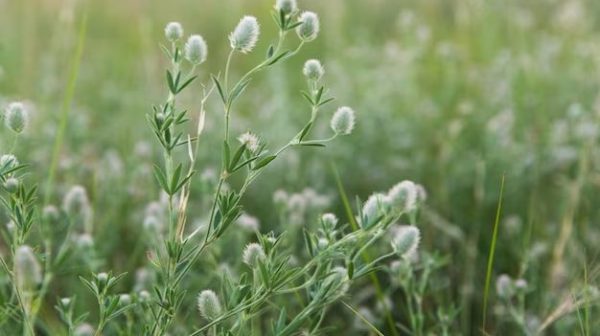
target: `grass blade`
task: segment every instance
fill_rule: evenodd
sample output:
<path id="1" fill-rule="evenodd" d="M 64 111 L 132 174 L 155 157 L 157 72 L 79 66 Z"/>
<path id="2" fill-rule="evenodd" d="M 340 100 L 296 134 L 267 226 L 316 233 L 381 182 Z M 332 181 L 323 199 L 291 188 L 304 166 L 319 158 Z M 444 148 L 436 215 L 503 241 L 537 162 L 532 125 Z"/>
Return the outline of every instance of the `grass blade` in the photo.
<path id="1" fill-rule="evenodd" d="M 486 326 L 487 308 L 489 294 L 489 288 L 491 280 L 491 272 L 492 274 L 494 256 L 498 233 L 498 229 L 500 218 L 502 205 L 504 186 L 505 181 L 505 177 L 503 174 L 501 181 L 500 191 L 498 203 L 492 237 L 488 258 L 486 276 L 484 291 L 483 314 L 482 329 L 485 333 Z"/>

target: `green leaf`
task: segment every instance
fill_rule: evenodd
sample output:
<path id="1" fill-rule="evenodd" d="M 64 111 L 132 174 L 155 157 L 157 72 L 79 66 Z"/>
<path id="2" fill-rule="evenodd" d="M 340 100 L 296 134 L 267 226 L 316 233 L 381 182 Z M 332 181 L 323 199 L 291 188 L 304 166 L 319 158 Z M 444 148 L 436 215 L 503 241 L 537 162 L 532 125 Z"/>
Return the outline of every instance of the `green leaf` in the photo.
<path id="1" fill-rule="evenodd" d="M 184 89 L 197 78 L 197 76 L 193 76 L 185 82 L 180 86 L 177 89 L 177 93 L 181 92 Z"/>
<path id="2" fill-rule="evenodd" d="M 225 94 L 219 81 L 214 75 L 211 75 L 211 77 L 217 89 L 224 105 L 225 103 L 226 105 L 227 101 L 226 94 Z"/>
<path id="3" fill-rule="evenodd" d="M 291 53 L 291 51 L 290 50 L 286 50 L 275 57 L 269 62 L 266 64 L 270 66 L 274 64 L 283 59 Z"/>
<path id="4" fill-rule="evenodd" d="M 275 159 L 278 156 L 274 155 L 270 155 L 259 161 L 253 168 L 253 170 L 257 170 L 265 166 Z"/>
<path id="5" fill-rule="evenodd" d="M 177 191 L 176 189 L 179 183 L 179 180 L 181 176 L 182 166 L 181 162 L 176 168 L 172 176 L 170 187 L 170 195 L 172 195 L 176 193 Z"/>
<path id="6" fill-rule="evenodd" d="M 167 72 L 167 82 L 169 89 L 172 94 L 175 94 L 176 92 L 176 88 L 174 80 L 172 75 L 170 71 L 168 69 Z"/>
<path id="7" fill-rule="evenodd" d="M 242 82 L 237 84 L 232 90 L 229 97 L 229 105 L 233 104 L 233 103 L 241 94 L 245 89 L 249 83 L 251 79 L 249 78 Z"/>
<path id="8" fill-rule="evenodd" d="M 169 187 L 167 181 L 167 179 L 165 175 L 160 167 L 156 165 L 154 165 L 154 175 L 162 189 L 169 194 L 170 194 Z"/>
<path id="9" fill-rule="evenodd" d="M 246 144 L 242 144 L 237 150 L 234 155 L 233 158 L 229 164 L 228 169 L 231 173 L 232 172 L 239 161 L 246 148 Z"/>

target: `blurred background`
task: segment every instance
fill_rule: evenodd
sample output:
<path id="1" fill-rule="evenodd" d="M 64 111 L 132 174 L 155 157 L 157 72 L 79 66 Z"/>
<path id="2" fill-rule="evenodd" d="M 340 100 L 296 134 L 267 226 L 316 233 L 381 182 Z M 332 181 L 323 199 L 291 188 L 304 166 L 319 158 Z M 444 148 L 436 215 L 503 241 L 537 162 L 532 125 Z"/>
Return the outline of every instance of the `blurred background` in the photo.
<path id="1" fill-rule="evenodd" d="M 527 304 L 541 321 L 577 284 L 597 283 L 600 234 L 598 123 L 600 116 L 600 2 L 591 0 L 501 1 L 467 0 L 432 0 L 410 1 L 386 0 L 300 0 L 299 7 L 319 13 L 322 34 L 293 59 L 257 76 L 235 110 L 233 128 L 238 132 L 253 130 L 274 147 L 282 144 L 302 127 L 310 112 L 299 92 L 306 87 L 300 68 L 308 58 L 319 58 L 327 69 L 324 81 L 337 101 L 323 111 L 316 134 L 327 134 L 329 117 L 338 105 L 350 105 L 357 111 L 357 132 L 322 149 L 302 149 L 288 154 L 257 182 L 244 202 L 247 212 L 260 220 L 262 232 L 277 225 L 271 196 L 276 190 L 322 196 L 327 208 L 342 213 L 331 165 L 337 167 L 348 194 L 365 199 L 374 191 L 384 190 L 402 179 L 411 179 L 426 187 L 429 201 L 420 221 L 424 249 L 449 255 L 443 301 L 454 302 L 461 311 L 456 330 L 464 334 L 474 334 L 479 326 L 485 268 L 502 175 L 506 185 L 494 274 L 524 275 L 535 289 Z M 0 0 L 0 104 L 23 99 L 33 107 L 32 126 L 19 144 L 18 155 L 33 165 L 32 179 L 44 185 L 71 71 L 83 16 L 89 15 L 85 41 L 56 180 L 49 200 L 58 204 L 62 195 L 73 183 L 87 186 L 96 212 L 94 222 L 99 255 L 110 256 L 109 266 L 122 270 L 142 262 L 144 255 L 127 259 L 143 220 L 144 205 L 159 196 L 150 166 L 160 156 L 144 115 L 164 98 L 166 61 L 160 49 L 166 22 L 181 21 L 187 34 L 200 33 L 209 43 L 209 59 L 200 69 L 200 80 L 208 85 L 210 77 L 223 69 L 229 48 L 227 36 L 243 15 L 255 15 L 261 24 L 261 38 L 254 52 L 234 58 L 232 76 L 237 77 L 262 60 L 268 45 L 276 38 L 276 27 L 269 14 L 273 0 L 114 0 L 92 1 L 60 0 Z M 198 168 L 206 179 L 219 169 L 221 114 L 219 103 L 214 96 L 207 105 L 207 127 Z M 198 110 L 202 87 L 196 83 L 180 102 L 194 113 Z M 576 317 L 551 330 L 558 336 L 578 325 Z"/>

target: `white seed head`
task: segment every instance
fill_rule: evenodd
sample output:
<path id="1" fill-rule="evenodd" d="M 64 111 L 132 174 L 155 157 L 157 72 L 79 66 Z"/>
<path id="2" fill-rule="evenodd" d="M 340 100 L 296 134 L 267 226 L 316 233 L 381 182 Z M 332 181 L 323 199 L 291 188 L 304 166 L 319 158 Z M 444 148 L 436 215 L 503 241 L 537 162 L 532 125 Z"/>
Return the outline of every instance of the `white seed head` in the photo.
<path id="1" fill-rule="evenodd" d="M 379 218 L 384 215 L 387 210 L 389 202 L 386 195 L 379 193 L 373 193 L 367 200 L 364 204 L 362 209 L 363 219 L 360 223 L 362 228 L 366 229 L 374 225 Z"/>
<path id="2" fill-rule="evenodd" d="M 5 118 L 5 123 L 7 127 L 16 133 L 21 133 L 26 128 L 28 120 L 28 113 L 26 108 L 24 104 L 20 102 L 13 102 L 6 107 Z"/>
<path id="3" fill-rule="evenodd" d="M 63 200 L 63 209 L 67 214 L 72 215 L 81 215 L 89 211 L 90 205 L 88 197 L 85 188 L 79 185 L 75 185 L 68 191 Z"/>
<path id="4" fill-rule="evenodd" d="M 497 278 L 496 283 L 496 292 L 499 297 L 504 298 L 509 298 L 513 296 L 514 292 L 513 282 L 511 278 L 507 275 L 506 274 L 502 274 Z"/>
<path id="5" fill-rule="evenodd" d="M 77 326 L 73 333 L 74 336 L 92 336 L 96 333 L 94 329 L 90 324 L 84 323 Z"/>
<path id="6" fill-rule="evenodd" d="M 260 228 L 259 220 L 257 218 L 246 213 L 243 213 L 237 220 L 237 224 L 242 228 L 248 231 L 254 232 L 259 230 Z"/>
<path id="7" fill-rule="evenodd" d="M 274 202 L 276 206 L 283 206 L 287 205 L 289 196 L 287 192 L 285 190 L 279 189 L 274 192 L 273 197 L 273 202 Z"/>
<path id="8" fill-rule="evenodd" d="M 151 298 L 151 297 L 150 293 L 146 290 L 141 290 L 138 294 L 138 298 L 140 302 L 149 302 Z"/>
<path id="9" fill-rule="evenodd" d="M 210 290 L 203 290 L 198 297 L 198 308 L 202 316 L 208 320 L 214 320 L 218 318 L 222 314 L 222 310 L 220 302 L 218 297 L 214 291 Z"/>
<path id="10" fill-rule="evenodd" d="M 68 308 L 70 305 L 72 301 L 72 299 L 68 297 L 65 297 L 60 299 L 60 303 L 63 307 Z"/>
<path id="11" fill-rule="evenodd" d="M 255 46 L 257 42 L 260 32 L 259 24 L 256 18 L 252 16 L 244 16 L 240 21 L 234 30 L 229 36 L 230 44 L 233 49 L 239 51 L 243 53 L 247 53 L 251 51 Z"/>
<path id="12" fill-rule="evenodd" d="M 331 120 L 331 127 L 333 131 L 337 134 L 342 135 L 347 135 L 351 133 L 355 125 L 355 114 L 353 110 L 349 107 L 344 106 L 339 108 L 334 114 Z"/>
<path id="13" fill-rule="evenodd" d="M 0 157 L 0 168 L 5 169 L 9 169 L 16 168 L 19 164 L 18 160 L 17 159 L 14 155 L 10 154 L 5 154 Z"/>
<path id="14" fill-rule="evenodd" d="M 129 305 L 131 302 L 131 296 L 128 294 L 121 294 L 119 297 L 119 303 L 122 305 Z"/>
<path id="15" fill-rule="evenodd" d="M 20 184 L 19 180 L 13 177 L 9 177 L 4 183 L 4 188 L 10 193 L 14 193 L 17 191 Z"/>
<path id="16" fill-rule="evenodd" d="M 410 258 L 416 251 L 419 244 L 420 238 L 420 231 L 417 227 L 413 226 L 400 226 L 397 231 L 395 236 L 392 240 L 392 247 L 396 253 L 400 256 L 404 258 Z"/>
<path id="17" fill-rule="evenodd" d="M 206 60 L 208 52 L 207 45 L 203 37 L 199 35 L 191 35 L 188 39 L 185 45 L 184 50 L 184 55 L 187 60 L 193 64 L 197 65 L 202 63 Z"/>
<path id="18" fill-rule="evenodd" d="M 262 246 L 257 243 L 249 243 L 245 248 L 243 252 L 242 258 L 243 262 L 251 267 L 257 267 L 259 261 L 266 259 L 266 256 Z"/>
<path id="19" fill-rule="evenodd" d="M 323 225 L 325 229 L 326 230 L 330 232 L 334 230 L 338 222 L 338 219 L 335 214 L 331 213 L 325 213 L 327 214 L 323 214 L 321 218 Z"/>
<path id="20" fill-rule="evenodd" d="M 397 209 L 404 211 L 411 211 L 416 208 L 419 195 L 419 192 L 416 184 L 409 180 L 405 180 L 400 182 L 391 188 L 388 193 L 392 206 Z"/>
<path id="21" fill-rule="evenodd" d="M 304 76 L 308 78 L 309 80 L 316 81 L 320 80 L 324 74 L 324 68 L 319 60 L 313 59 L 311 59 L 306 61 L 303 68 L 303 72 Z"/>
<path id="22" fill-rule="evenodd" d="M 98 283 L 102 284 L 106 284 L 109 278 L 109 276 L 106 272 L 102 272 L 96 275 L 96 280 L 97 278 Z"/>
<path id="23" fill-rule="evenodd" d="M 522 292 L 526 291 L 528 287 L 528 282 L 524 279 L 520 278 L 516 280 L 515 279 L 514 285 L 517 290 L 521 292 Z"/>
<path id="24" fill-rule="evenodd" d="M 245 132 L 238 137 L 238 141 L 244 145 L 245 145 L 248 150 L 253 153 L 257 151 L 259 147 L 260 143 L 259 137 L 250 132 Z"/>
<path id="25" fill-rule="evenodd" d="M 42 212 L 42 217 L 45 222 L 50 223 L 56 223 L 59 219 L 60 215 L 58 209 L 53 205 L 48 205 L 46 206 L 45 206 Z"/>
<path id="26" fill-rule="evenodd" d="M 332 268 L 330 275 L 324 280 L 323 284 L 325 288 L 329 288 L 335 296 L 339 296 L 343 295 L 347 292 L 349 288 L 348 277 L 348 272 L 346 268 L 339 266 Z"/>
<path id="27" fill-rule="evenodd" d="M 165 36 L 169 41 L 174 42 L 182 38 L 184 33 L 182 25 L 178 22 L 171 22 L 166 25 L 165 30 Z"/>
<path id="28" fill-rule="evenodd" d="M 317 36 L 319 32 L 320 26 L 318 15 L 313 12 L 307 11 L 300 15 L 299 19 L 302 23 L 295 29 L 300 39 L 306 42 L 313 41 Z"/>
<path id="29" fill-rule="evenodd" d="M 297 5 L 297 1 L 295 0 L 277 0 L 275 6 L 276 9 L 285 13 L 286 14 L 290 14 L 296 12 L 298 8 Z"/>
<path id="30" fill-rule="evenodd" d="M 31 247 L 23 245 L 16 249 L 14 259 L 15 270 L 14 274 L 16 283 L 19 289 L 24 292 L 33 292 L 42 281 L 42 269 Z"/>

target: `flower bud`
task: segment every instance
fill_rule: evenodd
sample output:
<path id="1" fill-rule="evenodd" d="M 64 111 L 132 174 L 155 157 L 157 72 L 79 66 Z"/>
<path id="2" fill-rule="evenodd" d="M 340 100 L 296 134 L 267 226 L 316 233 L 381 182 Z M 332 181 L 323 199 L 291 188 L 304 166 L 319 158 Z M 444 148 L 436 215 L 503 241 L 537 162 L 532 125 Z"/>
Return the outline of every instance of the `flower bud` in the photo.
<path id="1" fill-rule="evenodd" d="M 23 245 L 16 249 L 14 258 L 15 270 L 14 274 L 16 283 L 19 289 L 24 292 L 33 292 L 42 281 L 42 269 L 31 247 Z"/>
<path id="2" fill-rule="evenodd" d="M 327 214 L 322 215 L 321 220 L 323 224 L 324 229 L 329 232 L 333 231 L 338 223 L 338 219 L 334 214 L 330 213 L 325 213 Z"/>
<path id="3" fill-rule="evenodd" d="M 94 336 L 95 332 L 94 328 L 89 324 L 85 323 L 83 323 L 76 327 L 73 333 L 74 336 Z"/>
<path id="4" fill-rule="evenodd" d="M 420 239 L 420 232 L 418 228 L 414 226 L 401 226 L 396 233 L 395 237 L 392 240 L 392 247 L 395 252 L 400 256 L 404 258 L 409 258 L 415 253 L 419 243 Z"/>
<path id="5" fill-rule="evenodd" d="M 145 302 L 149 302 L 151 298 L 151 296 L 149 292 L 145 290 L 141 290 L 138 294 L 138 297 L 139 301 L 145 303 Z"/>
<path id="6" fill-rule="evenodd" d="M 248 53 L 253 49 L 257 42 L 260 31 L 259 25 L 256 18 L 252 16 L 244 16 L 240 21 L 234 30 L 229 36 L 230 44 L 233 49 L 239 51 L 243 53 Z"/>
<path id="7" fill-rule="evenodd" d="M 203 290 L 198 297 L 198 308 L 202 316 L 208 320 L 214 320 L 218 318 L 222 314 L 222 310 L 220 302 L 217 296 L 214 291 L 210 290 Z"/>
<path id="8" fill-rule="evenodd" d="M 277 0 L 276 3 L 275 7 L 277 10 L 289 15 L 297 11 L 298 7 L 297 6 L 297 1 L 295 0 Z"/>
<path id="9" fill-rule="evenodd" d="M 5 154 L 0 157 L 0 169 L 5 169 L 9 170 L 15 168 L 19 165 L 19 163 L 15 156 L 11 154 Z"/>
<path id="10" fill-rule="evenodd" d="M 511 278 L 507 275 L 506 274 L 502 274 L 497 278 L 496 283 L 496 292 L 499 297 L 507 299 L 510 298 L 514 295 L 514 291 L 513 282 Z"/>
<path id="11" fill-rule="evenodd" d="M 362 228 L 365 229 L 369 228 L 375 224 L 379 219 L 380 217 L 384 215 L 387 210 L 389 201 L 387 199 L 386 195 L 379 193 L 375 193 L 370 196 L 364 204 L 362 210 L 363 219 L 360 222 Z"/>
<path id="12" fill-rule="evenodd" d="M 96 281 L 98 285 L 98 287 L 102 290 L 107 284 L 109 279 L 109 275 L 105 272 L 102 272 L 96 275 Z"/>
<path id="13" fill-rule="evenodd" d="M 20 133 L 26 128 L 28 119 L 28 114 L 26 109 L 23 103 L 17 102 L 12 102 L 7 108 L 5 114 L 5 123 L 7 127 L 16 133 Z"/>
<path id="14" fill-rule="evenodd" d="M 61 304 L 63 308 L 68 309 L 72 302 L 72 299 L 68 297 L 65 297 L 60 299 L 60 304 Z"/>
<path id="15" fill-rule="evenodd" d="M 417 205 L 418 197 L 418 189 L 416 184 L 411 181 L 404 180 L 392 187 L 388 193 L 392 206 L 397 209 L 403 211 L 411 211 L 415 209 Z"/>
<path id="16" fill-rule="evenodd" d="M 252 267 L 257 267 L 259 261 L 266 259 L 266 256 L 262 246 L 257 243 L 249 243 L 245 248 L 243 252 L 242 258 L 243 262 Z"/>
<path id="17" fill-rule="evenodd" d="M 13 177 L 9 177 L 4 183 L 4 188 L 10 193 L 14 193 L 17 191 L 20 184 L 19 180 Z"/>
<path id="18" fill-rule="evenodd" d="M 185 45 L 184 50 L 185 54 L 184 55 L 187 60 L 191 63 L 197 65 L 202 63 L 206 60 L 208 51 L 207 50 L 207 45 L 203 37 L 199 35 L 191 35 L 188 39 Z"/>
<path id="19" fill-rule="evenodd" d="M 315 13 L 307 11 L 307 12 L 302 13 L 298 20 L 302 22 L 296 29 L 296 31 L 300 39 L 306 42 L 313 41 L 317 37 L 319 30 L 320 26 L 318 17 Z"/>
<path id="20" fill-rule="evenodd" d="M 324 69 L 322 65 L 319 60 L 314 59 L 310 59 L 305 62 L 303 69 L 303 73 L 306 78 L 313 81 L 317 81 L 321 79 L 321 78 L 324 74 Z"/>
<path id="21" fill-rule="evenodd" d="M 48 205 L 43 208 L 42 214 L 42 218 L 45 222 L 54 224 L 55 223 L 59 221 L 60 215 L 58 210 L 55 206 L 51 205 Z"/>
<path id="22" fill-rule="evenodd" d="M 183 37 L 183 29 L 182 25 L 178 22 L 171 22 L 166 25 L 165 30 L 165 37 L 171 42 L 175 42 Z"/>
<path id="23" fill-rule="evenodd" d="M 63 200 L 63 208 L 66 213 L 72 216 L 82 215 L 89 210 L 90 206 L 88 197 L 85 188 L 81 186 L 78 185 L 74 186 L 68 191 Z"/>
<path id="24" fill-rule="evenodd" d="M 259 147 L 260 143 L 260 141 L 258 137 L 254 134 L 250 132 L 245 132 L 238 137 L 238 141 L 244 145 L 245 145 L 248 150 L 253 153 L 257 151 Z"/>
<path id="25" fill-rule="evenodd" d="M 124 305 L 129 305 L 131 302 L 131 296 L 128 294 L 121 294 L 119 297 L 119 304 Z"/>
<path id="26" fill-rule="evenodd" d="M 331 120 L 331 127 L 333 131 L 337 134 L 342 135 L 347 135 L 351 133 L 354 127 L 355 123 L 355 114 L 353 110 L 348 107 L 344 106 L 339 108 L 334 114 Z"/>

